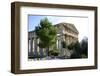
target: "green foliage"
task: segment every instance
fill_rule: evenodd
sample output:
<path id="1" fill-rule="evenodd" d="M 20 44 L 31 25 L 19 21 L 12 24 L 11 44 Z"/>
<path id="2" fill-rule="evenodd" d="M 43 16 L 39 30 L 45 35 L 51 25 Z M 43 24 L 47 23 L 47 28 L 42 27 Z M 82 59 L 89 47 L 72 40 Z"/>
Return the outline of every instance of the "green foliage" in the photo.
<path id="1" fill-rule="evenodd" d="M 73 55 L 72 53 L 71 58 L 81 58 L 81 50 L 80 43 L 78 41 L 75 43 L 73 43 L 68 46 L 68 49 L 73 50 Z"/>
<path id="2" fill-rule="evenodd" d="M 61 42 L 63 48 L 66 48 L 67 46 L 66 42 L 64 41 Z"/>
<path id="3" fill-rule="evenodd" d="M 84 54 L 82 54 L 82 58 L 86 58 L 88 57 Z"/>
<path id="4" fill-rule="evenodd" d="M 87 58 L 88 56 L 88 39 L 84 40 L 86 39 L 83 39 L 80 44 L 78 41 L 75 43 L 71 43 L 68 47 L 69 50 L 73 50 L 73 53 L 70 58 Z"/>
<path id="5" fill-rule="evenodd" d="M 75 50 L 77 50 L 78 53 L 82 52 L 81 51 L 80 43 L 77 41 L 74 46 Z"/>
<path id="6" fill-rule="evenodd" d="M 81 46 L 82 54 L 86 56 L 87 58 L 88 56 L 88 40 L 84 40 L 84 38 L 81 43 Z"/>
<path id="7" fill-rule="evenodd" d="M 71 50 L 75 47 L 75 43 L 70 43 L 72 44 L 68 45 L 68 49 Z"/>
<path id="8" fill-rule="evenodd" d="M 44 48 L 48 48 L 52 46 L 56 43 L 56 28 L 51 24 L 53 23 L 49 22 L 50 21 L 46 18 L 45 18 L 41 20 L 40 23 L 35 29 L 36 34 L 39 38 L 41 42 L 39 43 L 39 47 Z"/>
<path id="9" fill-rule="evenodd" d="M 54 50 L 50 50 L 49 53 L 50 56 L 58 56 L 59 54 L 59 50 L 57 49 L 52 49 Z"/>

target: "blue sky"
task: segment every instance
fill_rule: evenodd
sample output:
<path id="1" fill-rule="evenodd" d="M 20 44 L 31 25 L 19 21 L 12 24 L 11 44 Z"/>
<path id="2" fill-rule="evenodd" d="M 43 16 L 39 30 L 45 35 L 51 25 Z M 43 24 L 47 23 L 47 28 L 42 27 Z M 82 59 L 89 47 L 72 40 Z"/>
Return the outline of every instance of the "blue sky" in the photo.
<path id="1" fill-rule="evenodd" d="M 30 15 L 28 16 L 29 20 L 28 24 L 29 22 L 28 26 L 29 24 L 29 29 L 27 30 L 31 31 L 35 29 L 35 25 L 36 27 L 40 22 L 40 20 L 45 18 L 46 17 L 48 18 L 51 23 L 52 21 L 52 24 L 56 24 L 64 21 L 65 22 L 63 19 L 65 19 L 65 17 L 60 17 L 54 16 L 39 16 Z"/>
<path id="2" fill-rule="evenodd" d="M 84 17 L 68 17 L 54 16 L 49 16 L 35 15 L 29 15 L 28 18 L 28 31 L 33 31 L 35 28 L 40 22 L 40 20 L 45 18 L 46 16 L 48 18 L 51 23 L 52 21 L 53 26 L 55 24 L 57 24 L 61 22 L 71 23 L 75 25 L 75 26 L 79 32 L 79 41 L 83 39 L 84 36 L 88 37 L 88 18 Z"/>

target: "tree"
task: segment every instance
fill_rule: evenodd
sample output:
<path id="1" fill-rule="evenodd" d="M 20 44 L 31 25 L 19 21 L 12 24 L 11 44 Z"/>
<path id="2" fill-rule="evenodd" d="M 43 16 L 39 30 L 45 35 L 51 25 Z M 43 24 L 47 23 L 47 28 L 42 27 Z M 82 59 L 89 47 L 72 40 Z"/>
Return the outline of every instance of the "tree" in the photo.
<path id="1" fill-rule="evenodd" d="M 81 50 L 80 43 L 78 41 L 75 43 L 71 43 L 68 47 L 69 50 L 73 50 L 73 52 L 71 56 L 71 58 L 81 58 Z"/>
<path id="2" fill-rule="evenodd" d="M 51 22 L 48 22 L 50 21 L 46 18 L 45 18 L 41 20 L 39 24 L 35 29 L 36 34 L 40 40 L 39 45 L 39 47 L 44 48 L 48 48 L 48 52 L 49 50 L 49 48 L 54 46 L 56 43 L 56 32 L 57 32 L 55 27 L 53 26 Z M 48 55 L 49 55 L 49 54 L 48 53 Z"/>
<path id="3" fill-rule="evenodd" d="M 81 42 L 81 46 L 82 54 L 87 57 L 88 57 L 88 38 L 86 37 L 85 36 Z"/>

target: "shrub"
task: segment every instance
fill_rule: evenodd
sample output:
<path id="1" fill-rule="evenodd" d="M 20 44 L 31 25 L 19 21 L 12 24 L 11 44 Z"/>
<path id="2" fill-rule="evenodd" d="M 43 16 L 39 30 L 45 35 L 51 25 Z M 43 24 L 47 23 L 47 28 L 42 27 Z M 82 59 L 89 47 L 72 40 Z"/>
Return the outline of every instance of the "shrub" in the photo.
<path id="1" fill-rule="evenodd" d="M 68 49 L 71 50 L 75 47 L 75 43 L 70 43 L 72 44 L 68 45 Z"/>
<path id="2" fill-rule="evenodd" d="M 66 42 L 64 41 L 61 42 L 63 48 L 66 48 L 67 46 Z"/>
<path id="3" fill-rule="evenodd" d="M 71 56 L 71 58 L 81 58 L 81 50 L 80 43 L 78 41 L 75 43 L 73 43 L 68 46 L 68 49 L 73 50 L 73 52 Z"/>
<path id="4" fill-rule="evenodd" d="M 84 54 L 82 54 L 82 58 L 86 58 L 88 57 Z"/>
<path id="5" fill-rule="evenodd" d="M 59 55 L 59 51 L 56 49 L 52 50 L 50 50 L 49 53 L 50 56 L 58 56 Z"/>

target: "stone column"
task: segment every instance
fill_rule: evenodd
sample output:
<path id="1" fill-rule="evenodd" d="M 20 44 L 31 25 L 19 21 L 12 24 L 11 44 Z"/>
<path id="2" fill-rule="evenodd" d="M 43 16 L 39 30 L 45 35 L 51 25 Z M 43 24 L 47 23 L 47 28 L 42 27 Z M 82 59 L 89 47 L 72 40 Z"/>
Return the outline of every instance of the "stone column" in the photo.
<path id="1" fill-rule="evenodd" d="M 43 57 L 44 56 L 43 49 L 44 48 L 39 48 L 40 50 L 40 55 Z"/>
<path id="2" fill-rule="evenodd" d="M 37 47 L 37 39 L 38 38 L 34 37 L 34 55 L 35 57 L 38 56 Z"/>
<path id="3" fill-rule="evenodd" d="M 38 45 L 39 43 L 39 39 L 37 39 L 37 47 L 38 55 L 40 55 L 40 49 Z"/>
<path id="4" fill-rule="evenodd" d="M 57 50 L 58 48 L 58 38 L 56 42 Z"/>
<path id="5" fill-rule="evenodd" d="M 33 45 L 32 46 L 32 50 L 34 53 L 34 38 L 32 38 Z"/>
<path id="6" fill-rule="evenodd" d="M 30 39 L 28 39 L 28 52 L 30 52 Z"/>
<path id="7" fill-rule="evenodd" d="M 34 48 L 32 48 L 33 44 L 32 37 L 30 40 L 30 52 L 33 53 L 32 49 Z"/>

